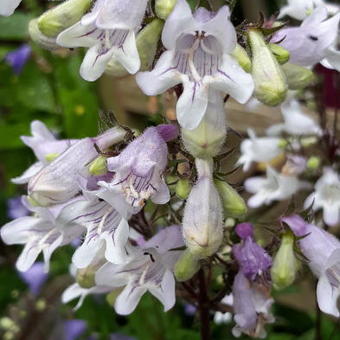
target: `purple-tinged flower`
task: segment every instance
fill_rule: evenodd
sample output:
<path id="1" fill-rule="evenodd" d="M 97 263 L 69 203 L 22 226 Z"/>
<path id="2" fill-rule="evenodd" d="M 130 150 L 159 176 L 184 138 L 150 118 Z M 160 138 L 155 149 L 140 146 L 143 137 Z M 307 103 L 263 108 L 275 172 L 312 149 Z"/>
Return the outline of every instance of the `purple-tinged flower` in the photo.
<path id="1" fill-rule="evenodd" d="M 136 77 L 137 83 L 146 95 L 157 95 L 182 82 L 184 90 L 177 103 L 177 108 L 176 112 L 178 121 L 183 128 L 190 129 L 196 128 L 202 120 L 208 105 L 208 96 L 209 88 L 229 94 L 237 100 L 244 103 L 248 100 L 252 93 L 254 88 L 252 77 L 243 70 L 235 59 L 230 55 L 236 46 L 236 32 L 229 19 L 230 12 L 227 6 L 222 7 L 217 13 L 210 12 L 203 8 L 199 8 L 193 15 L 188 4 L 185 0 L 178 0 L 174 9 L 168 18 L 163 29 L 162 40 L 167 51 L 162 54 L 153 71 L 139 73 Z"/>
<path id="2" fill-rule="evenodd" d="M 329 167 L 325 167 L 323 173 L 323 174 L 318 180 L 315 185 L 315 189 L 313 193 L 306 198 L 305 204 L 305 208 L 311 207 L 315 211 L 323 208 L 323 218 L 326 224 L 333 226 L 339 224 L 340 220 L 340 180 L 339 175 L 336 171 Z"/>
<path id="3" fill-rule="evenodd" d="M 135 256 L 131 258 L 131 262 L 123 265 L 116 265 L 109 262 L 96 272 L 96 283 L 100 286 L 110 286 L 112 290 L 120 287 L 124 287 L 115 302 L 115 309 L 118 314 L 125 315 L 132 313 L 135 309 L 144 293 L 148 291 L 158 299 L 164 306 L 165 312 L 175 305 L 175 281 L 173 273 L 174 266 L 180 255 L 181 251 L 171 250 L 185 245 L 184 244 L 179 226 L 172 226 L 163 229 L 153 237 L 142 247 L 135 251 Z"/>
<path id="4" fill-rule="evenodd" d="M 196 159 L 195 161 L 198 174 L 198 179 L 191 191 L 186 203 L 183 218 L 183 234 L 185 242 L 191 254 L 198 259 L 210 256 L 216 252 L 219 248 L 223 239 L 223 225 L 222 221 L 223 217 L 221 201 L 217 190 L 213 182 L 212 175 L 212 162 L 209 160 Z"/>
<path id="5" fill-rule="evenodd" d="M 237 244 L 233 246 L 233 254 L 239 264 L 240 270 L 247 278 L 247 279 L 251 281 L 255 281 L 262 277 L 268 280 L 269 274 L 269 270 L 272 264 L 272 260 L 265 250 L 255 242 L 253 235 L 253 226 L 249 223 L 244 223 L 237 225 L 236 230 L 237 235 L 242 239 L 241 243 Z"/>
<path id="6" fill-rule="evenodd" d="M 9 218 L 14 219 L 21 217 L 27 216 L 29 213 L 29 211 L 22 202 L 22 197 L 20 196 L 18 197 L 11 198 L 7 200 L 7 205 L 8 211 L 7 209 L 7 214 Z"/>
<path id="7" fill-rule="evenodd" d="M 290 63 L 296 64 L 302 66 L 313 66 L 323 60 L 327 55 L 329 47 L 330 49 L 337 38 L 340 16 L 340 12 L 327 20 L 328 16 L 327 8 L 324 6 L 318 6 L 302 23 L 300 27 L 289 27 L 281 30 L 275 34 L 272 40 L 274 42 L 279 42 L 280 45 L 289 51 L 290 55 Z"/>
<path id="8" fill-rule="evenodd" d="M 22 0 L 1 0 L 0 9 L 0 15 L 5 16 L 9 16 L 13 14 L 16 8 L 20 5 L 21 1 Z"/>
<path id="9" fill-rule="evenodd" d="M 57 41 L 59 45 L 67 47 L 89 47 L 80 69 L 80 74 L 85 80 L 94 81 L 100 77 L 104 72 L 107 65 L 113 57 L 131 74 L 136 73 L 140 67 L 140 60 L 136 45 L 135 33 L 141 24 L 146 10 L 147 0 L 97 0 L 91 12 L 87 14 L 77 23 L 59 34 Z"/>
<path id="10" fill-rule="evenodd" d="M 77 195 L 80 191 L 80 176 L 88 177 L 86 166 L 98 156 L 98 152 L 95 146 L 97 146 L 100 150 L 104 150 L 123 139 L 126 132 L 120 128 L 113 128 L 94 138 L 85 138 L 78 141 L 71 146 L 57 158 L 43 168 L 29 180 L 28 187 L 28 193 L 32 199 L 42 206 L 48 206 L 65 202 Z"/>
<path id="11" fill-rule="evenodd" d="M 184 306 L 184 313 L 189 316 L 191 316 L 195 315 L 197 311 L 197 307 L 193 306 L 195 305 L 189 304 L 186 303 Z"/>
<path id="12" fill-rule="evenodd" d="M 286 15 L 298 20 L 304 20 L 307 16 L 311 14 L 315 8 L 316 7 L 322 4 L 324 4 L 324 0 L 288 0 L 288 5 L 284 6 L 280 9 L 280 12 L 278 18 L 283 18 L 281 17 L 287 16 Z"/>
<path id="13" fill-rule="evenodd" d="M 131 213 L 137 213 L 144 205 L 146 200 L 150 199 L 157 204 L 164 204 L 170 200 L 169 190 L 163 178 L 163 173 L 166 167 L 168 151 L 166 142 L 177 137 L 177 128 L 172 125 L 160 125 L 156 127 L 151 127 L 144 131 L 144 133 L 129 144 L 118 156 L 107 159 L 108 170 L 115 173 L 112 182 L 100 181 L 97 184 L 102 187 L 97 196 L 105 200 L 113 206 L 124 217 Z"/>
<path id="14" fill-rule="evenodd" d="M 304 256 L 309 260 L 308 264 L 313 273 L 317 276 L 319 280 L 317 286 L 317 299 L 319 307 L 323 312 L 332 315 L 336 317 L 340 317 L 340 312 L 338 308 L 337 302 L 340 295 L 340 242 L 335 236 L 312 224 L 308 224 L 298 215 L 291 216 L 282 218 L 282 221 L 286 223 L 296 236 L 300 238 L 298 242 L 300 248 Z"/>
<path id="15" fill-rule="evenodd" d="M 19 74 L 20 74 L 22 70 L 29 58 L 31 54 L 31 48 L 29 45 L 25 44 L 15 50 L 10 52 L 5 56 L 5 60 L 7 64 L 9 64 L 12 68 L 14 73 L 18 75 Z"/>
<path id="16" fill-rule="evenodd" d="M 237 325 L 233 328 L 232 332 L 235 337 L 239 337 L 243 333 L 253 337 L 266 338 L 266 332 L 264 328 L 265 324 L 275 322 L 270 310 L 273 300 L 270 296 L 270 288 L 261 284 L 249 281 L 245 275 L 240 271 L 235 277 L 232 289 L 233 301 L 234 319 Z"/>
<path id="17" fill-rule="evenodd" d="M 72 222 L 72 216 L 76 213 L 79 208 L 79 202 L 75 201 L 70 203 L 59 205 L 49 209 L 38 207 L 27 206 L 31 211 L 35 213 L 33 216 L 27 216 L 16 219 L 4 225 L 1 229 L 1 237 L 4 243 L 9 244 L 24 244 L 25 246 L 17 261 L 16 266 L 19 271 L 27 271 L 33 264 L 41 252 L 43 253 L 45 265 L 45 271 L 48 272 L 50 258 L 53 252 L 59 247 L 69 243 L 74 239 L 79 237 L 84 231 L 83 227 Z"/>
<path id="18" fill-rule="evenodd" d="M 64 321 L 63 325 L 64 331 L 64 336 L 62 340 L 77 340 L 80 336 L 84 334 L 87 328 L 87 325 L 85 321 L 81 320 L 74 319 L 72 320 L 68 320 Z"/>
<path id="19" fill-rule="evenodd" d="M 24 282 L 28 285 L 29 289 L 30 292 L 35 296 L 37 296 L 40 292 L 42 287 L 46 281 L 48 277 L 47 273 L 45 271 L 45 264 L 42 262 L 36 262 L 26 272 L 19 272 L 19 275 Z"/>

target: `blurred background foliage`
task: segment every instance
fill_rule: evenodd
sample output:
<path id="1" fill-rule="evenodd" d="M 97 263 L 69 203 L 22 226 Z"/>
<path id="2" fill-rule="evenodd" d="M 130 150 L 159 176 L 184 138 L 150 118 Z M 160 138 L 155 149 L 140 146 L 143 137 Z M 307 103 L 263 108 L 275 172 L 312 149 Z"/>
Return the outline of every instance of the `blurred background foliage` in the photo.
<path id="1" fill-rule="evenodd" d="M 42 121 L 62 138 L 78 138 L 97 135 L 98 129 L 98 114 L 101 109 L 105 111 L 112 110 L 120 122 L 138 127 L 161 120 L 160 112 L 170 104 L 167 102 L 160 106 L 151 99 L 147 99 L 133 87 L 129 87 L 132 78 L 118 81 L 106 76 L 97 83 L 87 83 L 79 77 L 79 68 L 83 55 L 81 50 L 73 51 L 59 50 L 52 53 L 41 49 L 28 40 L 27 25 L 29 20 L 54 3 L 25 0 L 19 10 L 10 18 L 0 18 L 0 181 L 1 185 L 0 198 L 0 217 L 1 225 L 9 221 L 8 210 L 8 199 L 19 196 L 25 192 L 19 187 L 11 184 L 10 179 L 19 175 L 34 161 L 34 155 L 20 140 L 20 135 L 30 135 L 30 121 L 38 119 Z M 98 339 L 109 339 L 113 333 L 125 334 L 139 340 L 170 340 L 199 339 L 198 322 L 195 316 L 189 313 L 181 301 L 169 313 L 163 313 L 161 305 L 152 297 L 146 295 L 134 314 L 128 317 L 117 316 L 104 297 L 87 297 L 83 306 L 75 313 L 70 306 L 63 306 L 60 302 L 61 292 L 72 282 L 68 267 L 73 251 L 71 247 L 59 249 L 52 258 L 51 271 L 47 281 L 37 296 L 33 295 L 15 269 L 15 262 L 19 252 L 19 247 L 8 247 L 0 243 L 0 336 L 6 340 L 19 339 L 24 340 L 73 339 L 62 331 L 65 320 L 78 319 L 86 320 L 86 328 L 77 339 L 87 339 L 91 335 L 96 335 Z M 340 339 L 340 329 L 334 320 L 316 313 L 313 307 L 314 296 L 310 294 L 304 297 L 306 309 L 287 302 L 305 294 L 305 286 L 300 284 L 277 294 L 280 301 L 273 309 L 278 322 L 269 329 L 268 340 L 305 340 L 318 339 L 333 340 Z M 271 14 L 278 10 L 279 1 L 244 0 L 237 3 L 234 16 L 235 22 L 240 22 L 244 15 L 251 19 L 257 18 L 259 9 Z M 31 56 L 20 74 L 16 74 L 5 59 L 7 53 L 18 48 L 23 44 L 30 44 L 32 51 Z M 213 339 L 232 339 L 231 330 L 233 324 L 230 322 L 213 325 Z"/>

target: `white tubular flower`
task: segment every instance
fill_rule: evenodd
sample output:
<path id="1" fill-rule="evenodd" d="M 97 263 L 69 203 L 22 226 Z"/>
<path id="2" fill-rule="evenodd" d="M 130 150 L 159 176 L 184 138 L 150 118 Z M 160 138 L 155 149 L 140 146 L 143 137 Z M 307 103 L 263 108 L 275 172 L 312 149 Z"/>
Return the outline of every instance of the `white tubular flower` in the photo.
<path id="1" fill-rule="evenodd" d="M 46 166 L 30 179 L 28 185 L 28 192 L 31 198 L 35 200 L 40 206 L 47 206 L 65 202 L 78 194 L 80 190 L 78 178 L 88 164 L 99 155 L 95 147 L 96 144 L 100 150 L 104 150 L 115 143 L 121 141 L 124 137 L 126 132 L 122 129 L 118 128 L 112 128 L 96 138 L 87 138 L 80 140 L 74 144 L 52 162 Z"/>
<path id="2" fill-rule="evenodd" d="M 275 201 L 279 201 L 288 199 L 297 192 L 301 189 L 308 188 L 311 186 L 308 182 L 301 181 L 295 176 L 290 176 L 279 173 L 272 168 L 267 166 L 267 177 L 254 177 L 250 178 L 245 181 L 245 189 L 249 192 L 254 194 L 248 201 L 248 206 L 252 208 L 257 208 L 264 204 L 267 205 Z"/>
<path id="3" fill-rule="evenodd" d="M 77 213 L 71 221 L 85 227 L 87 231 L 85 238 L 81 246 L 75 252 L 72 259 L 74 264 L 77 268 L 84 268 L 90 265 L 100 250 L 105 249 L 105 259 L 114 263 L 120 263 L 125 262 L 129 253 L 127 244 L 129 235 L 129 226 L 127 221 L 110 205 L 107 202 L 99 200 L 98 198 L 87 193 L 89 200 L 82 200 L 82 206 L 81 213 Z"/>
<path id="4" fill-rule="evenodd" d="M 248 129 L 248 134 L 250 138 L 245 140 L 241 144 L 241 156 L 236 164 L 243 165 L 243 171 L 249 170 L 252 163 L 255 162 L 268 162 L 280 155 L 283 151 L 280 145 L 280 138 L 272 137 L 257 137 L 252 129 Z"/>
<path id="5" fill-rule="evenodd" d="M 340 12 L 328 19 L 328 14 L 326 6 L 320 6 L 314 10 L 312 14 L 303 21 L 300 27 L 290 27 L 282 29 L 275 34 L 272 40 L 274 42 L 279 42 L 280 45 L 289 51 L 290 55 L 289 63 L 296 64 L 302 66 L 309 67 L 313 66 L 323 60 L 327 55 L 328 49 L 332 47 L 336 40 L 338 33 L 338 28 L 340 17 Z"/>
<path id="6" fill-rule="evenodd" d="M 96 284 L 99 286 L 110 286 L 112 290 L 120 287 L 124 287 L 123 291 L 118 296 L 115 303 L 115 309 L 118 314 L 125 315 L 132 313 L 135 309 L 144 293 L 148 291 L 158 299 L 164 306 L 165 312 L 175 305 L 175 281 L 173 273 L 173 268 L 180 255 L 181 251 L 174 251 L 170 250 L 180 247 L 184 245 L 179 226 L 171 226 L 162 230 L 136 251 L 135 255 L 130 262 L 124 265 L 117 265 L 109 263 L 105 264 L 96 274 Z"/>
<path id="7" fill-rule="evenodd" d="M 230 56 L 236 45 L 236 32 L 229 19 L 230 13 L 228 7 L 224 6 L 216 13 L 210 12 L 203 8 L 199 8 L 193 15 L 189 6 L 185 0 L 178 0 L 175 8 L 166 21 L 162 36 L 163 45 L 168 49 L 162 54 L 155 67 L 151 72 L 142 72 L 136 75 L 137 83 L 146 95 L 157 95 L 182 82 L 184 90 L 177 103 L 177 118 L 182 128 L 193 129 L 199 125 L 207 109 L 209 87 L 229 94 L 241 103 L 245 103 L 250 97 L 254 88 L 252 77 L 242 69 L 235 59 Z"/>
<path id="8" fill-rule="evenodd" d="M 26 201 L 26 204 L 35 215 L 22 217 L 14 220 L 8 223 L 1 228 L 1 237 L 4 243 L 11 245 L 14 244 L 24 244 L 25 246 L 17 261 L 17 269 L 21 271 L 27 271 L 33 264 L 36 260 L 39 254 L 43 252 L 45 264 L 45 271 L 49 271 L 49 263 L 52 253 L 59 247 L 63 245 L 68 244 L 73 240 L 78 238 L 84 231 L 83 227 L 71 220 L 74 213 L 80 213 L 80 207 L 77 201 L 56 206 L 50 209 L 37 207 L 30 207 Z"/>
<path id="9" fill-rule="evenodd" d="M 323 208 L 323 218 L 326 224 L 333 226 L 339 224 L 340 220 L 340 182 L 339 175 L 336 171 L 329 167 L 325 167 L 323 174 L 318 180 L 315 185 L 315 191 L 306 199 L 305 204 L 305 208 L 311 207 L 315 211 Z"/>
<path id="10" fill-rule="evenodd" d="M 220 246 L 223 238 L 223 227 L 222 222 L 223 216 L 222 211 L 222 207 L 219 195 L 213 183 L 212 176 L 212 165 L 210 160 L 206 160 L 196 159 L 196 166 L 198 173 L 198 179 L 196 183 L 193 187 L 187 200 L 184 212 L 183 221 L 183 233 L 185 242 L 190 252 L 197 258 L 204 258 L 210 256 L 216 252 Z"/>
<path id="11" fill-rule="evenodd" d="M 319 125 L 309 116 L 305 113 L 302 107 L 297 100 L 293 99 L 289 99 L 281 105 L 281 111 L 284 119 L 284 123 L 271 126 L 267 131 L 267 134 L 273 136 L 278 135 L 284 132 L 288 134 L 296 136 L 311 135 L 321 135 L 322 131 Z"/>
<path id="12" fill-rule="evenodd" d="M 130 213 L 136 213 L 141 210 L 145 203 L 149 198 L 156 204 L 164 204 L 168 202 L 170 198 L 169 190 L 163 177 L 163 173 L 166 167 L 168 151 L 166 142 L 176 137 L 178 133 L 177 128 L 172 125 L 159 125 L 156 127 L 150 127 L 140 136 L 133 141 L 121 152 L 119 156 L 107 159 L 108 170 L 114 173 L 112 182 L 99 181 L 98 184 L 103 189 L 96 195 L 108 202 L 124 216 Z"/>
<path id="13" fill-rule="evenodd" d="M 20 176 L 12 179 L 12 182 L 16 184 L 23 184 L 28 182 L 30 178 L 39 172 L 42 168 L 48 164 L 50 160 L 57 157 L 78 140 L 57 140 L 53 134 L 48 129 L 43 122 L 39 121 L 33 121 L 31 124 L 31 132 L 32 136 L 21 136 L 21 140 L 29 147 L 31 148 L 38 160 L 39 161 L 35 163 L 30 167 Z"/>
<path id="14" fill-rule="evenodd" d="M 65 47 L 89 47 L 80 69 L 80 74 L 85 80 L 94 81 L 100 77 L 105 71 L 107 65 L 113 57 L 131 74 L 136 73 L 140 67 L 140 60 L 136 45 L 135 32 L 141 24 L 146 10 L 147 0 L 97 0 L 91 12 L 87 14 L 77 23 L 59 34 L 57 40 L 58 44 Z"/>
<path id="15" fill-rule="evenodd" d="M 1 0 L 0 9 L 0 15 L 5 16 L 9 16 L 13 14 L 15 10 L 20 4 L 22 0 Z"/>
<path id="16" fill-rule="evenodd" d="M 323 0 L 288 0 L 288 4 L 287 5 L 282 7 L 281 9 L 278 17 L 279 19 L 287 15 L 293 18 L 301 21 L 303 20 L 313 12 L 314 8 L 325 3 L 324 2 Z"/>

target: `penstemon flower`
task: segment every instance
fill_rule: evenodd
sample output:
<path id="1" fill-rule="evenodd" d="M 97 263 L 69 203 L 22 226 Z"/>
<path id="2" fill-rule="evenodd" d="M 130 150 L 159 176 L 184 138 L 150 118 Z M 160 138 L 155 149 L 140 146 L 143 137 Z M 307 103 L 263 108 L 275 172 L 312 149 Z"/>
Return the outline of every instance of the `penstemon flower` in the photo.
<path id="1" fill-rule="evenodd" d="M 340 312 L 337 305 L 337 301 L 340 295 L 340 241 L 334 236 L 315 225 L 306 223 L 301 217 L 297 215 L 282 218 L 283 222 L 287 223 L 295 235 L 301 239 L 298 242 L 303 255 L 309 260 L 308 264 L 312 271 L 319 279 L 317 287 L 317 299 L 319 307 L 323 312 L 332 315 L 336 317 L 340 317 Z"/>
<path id="2" fill-rule="evenodd" d="M 132 313 L 138 304 L 142 296 L 148 291 L 158 299 L 164 306 L 165 312 L 175 305 L 175 281 L 173 273 L 173 268 L 180 255 L 181 251 L 175 250 L 170 250 L 180 247 L 184 245 L 179 226 L 172 226 L 163 229 L 141 247 L 135 250 L 135 256 L 131 258 L 131 262 L 121 265 L 117 265 L 110 263 L 105 264 L 96 274 L 96 282 L 98 286 L 107 286 L 112 287 L 112 290 L 119 287 L 124 287 L 123 291 L 120 293 L 115 302 L 115 309 L 118 314 L 126 315 Z"/>
<path id="3" fill-rule="evenodd" d="M 323 218 L 326 224 L 333 226 L 337 225 L 340 221 L 340 183 L 339 174 L 334 170 L 332 168 L 326 167 L 323 172 L 323 174 L 318 180 L 315 185 L 315 191 L 309 196 L 307 198 L 305 202 L 305 208 L 311 207 L 315 211 L 323 208 Z"/>
<path id="4" fill-rule="evenodd" d="M 166 142 L 171 140 L 177 137 L 178 132 L 176 127 L 172 125 L 161 125 L 149 128 L 140 136 L 133 141 L 121 152 L 119 156 L 108 158 L 107 163 L 109 171 L 115 173 L 111 182 L 99 181 L 98 185 L 103 188 L 97 194 L 97 196 L 107 201 L 124 216 L 129 213 L 135 213 L 141 210 L 145 203 L 149 198 L 156 204 L 164 204 L 168 202 L 170 198 L 169 190 L 164 180 L 163 175 L 167 162 L 168 149 Z"/>
<path id="5" fill-rule="evenodd" d="M 113 57 L 131 74 L 136 73 L 140 67 L 140 60 L 136 45 L 135 33 L 141 24 L 146 10 L 147 0 L 97 0 L 91 12 L 87 14 L 78 22 L 58 35 L 57 42 L 58 44 L 65 47 L 85 47 L 89 48 L 80 69 L 80 74 L 85 80 L 94 81 L 100 77 L 104 72 L 107 65 Z"/>
<path id="6" fill-rule="evenodd" d="M 210 88 L 229 94 L 241 103 L 246 102 L 250 97 L 254 88 L 252 78 L 239 65 L 235 59 L 230 55 L 236 46 L 236 32 L 229 19 L 230 13 L 228 7 L 224 6 L 216 13 L 210 12 L 203 8 L 197 9 L 193 15 L 186 0 L 178 0 L 177 4 L 165 23 L 162 38 L 163 44 L 167 50 L 159 59 L 153 71 L 139 73 L 136 77 L 137 82 L 141 89 L 148 95 L 157 95 L 182 82 L 184 89 L 177 103 L 177 118 L 182 128 L 193 129 L 199 125 L 206 111 L 208 104 L 208 93 Z"/>

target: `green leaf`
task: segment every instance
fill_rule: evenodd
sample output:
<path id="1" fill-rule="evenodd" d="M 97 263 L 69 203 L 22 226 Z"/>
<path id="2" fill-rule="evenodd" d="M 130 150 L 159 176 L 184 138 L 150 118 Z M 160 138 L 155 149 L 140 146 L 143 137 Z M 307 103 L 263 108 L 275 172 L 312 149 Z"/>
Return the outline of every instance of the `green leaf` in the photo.
<path id="1" fill-rule="evenodd" d="M 24 40 L 29 37 L 28 30 L 28 23 L 33 17 L 30 15 L 18 12 L 15 12 L 12 16 L 8 17 L 0 17 L 0 40 Z"/>

